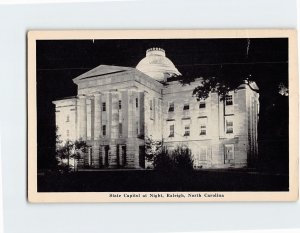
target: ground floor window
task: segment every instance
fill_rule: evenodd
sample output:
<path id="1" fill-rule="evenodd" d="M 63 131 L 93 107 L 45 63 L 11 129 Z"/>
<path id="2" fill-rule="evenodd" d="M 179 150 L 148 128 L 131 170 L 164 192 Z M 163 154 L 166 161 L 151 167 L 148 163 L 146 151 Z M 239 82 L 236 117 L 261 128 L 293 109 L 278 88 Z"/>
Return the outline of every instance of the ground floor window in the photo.
<path id="1" fill-rule="evenodd" d="M 197 169 L 198 168 L 202 166 L 207 162 L 207 153 L 208 149 L 207 146 L 201 146 L 200 148 L 199 146 L 199 150 L 198 152 L 194 158 L 194 165 Z"/>
<path id="2" fill-rule="evenodd" d="M 224 163 L 232 163 L 234 159 L 234 145 L 232 144 L 229 144 L 225 145 L 224 161 Z"/>
<path id="3" fill-rule="evenodd" d="M 207 147 L 206 146 L 204 147 L 200 147 L 200 152 L 199 157 L 200 161 L 206 161 L 207 159 Z"/>

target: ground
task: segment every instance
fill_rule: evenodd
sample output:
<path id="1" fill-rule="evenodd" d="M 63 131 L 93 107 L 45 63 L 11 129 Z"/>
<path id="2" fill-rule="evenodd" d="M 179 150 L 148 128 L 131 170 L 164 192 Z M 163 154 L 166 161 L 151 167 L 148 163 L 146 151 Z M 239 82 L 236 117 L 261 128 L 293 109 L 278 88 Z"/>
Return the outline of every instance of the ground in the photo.
<path id="1" fill-rule="evenodd" d="M 280 174 L 261 173 L 249 170 L 237 169 L 232 170 L 195 170 L 191 172 L 161 172 L 154 170 L 123 170 L 115 171 L 111 170 L 95 171 L 82 171 L 74 173 L 65 174 L 53 173 L 39 173 L 38 178 L 38 192 L 116 192 L 143 191 L 147 192 L 158 191 L 231 191 L 288 191 L 289 179 L 288 175 Z"/>

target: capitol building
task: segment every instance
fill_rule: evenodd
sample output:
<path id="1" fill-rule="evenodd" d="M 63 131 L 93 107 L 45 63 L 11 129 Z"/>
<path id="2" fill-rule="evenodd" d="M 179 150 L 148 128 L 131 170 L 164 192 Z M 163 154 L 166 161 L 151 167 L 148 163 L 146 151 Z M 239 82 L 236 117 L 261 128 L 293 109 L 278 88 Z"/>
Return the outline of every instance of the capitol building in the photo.
<path id="1" fill-rule="evenodd" d="M 175 149 L 178 145 L 190 148 L 193 158 L 195 168 L 218 168 L 241 167 L 247 166 L 250 160 L 256 158 L 258 153 L 257 136 L 257 131 L 259 107 L 259 94 L 253 90 L 258 89 L 255 83 L 247 84 L 243 83 L 235 91 L 229 92 L 225 99 L 220 97 L 217 93 L 211 92 L 207 99 L 198 101 L 192 94 L 195 87 L 201 85 L 201 75 L 189 84 L 184 85 L 178 80 L 182 77 L 180 72 L 173 63 L 166 55 L 166 51 L 160 48 L 151 48 L 146 51 L 146 56 L 139 62 L 135 68 L 109 65 L 100 65 L 89 71 L 74 78 L 73 82 L 77 85 L 77 96 L 53 101 L 55 108 L 56 124 L 62 141 L 70 140 L 74 141 L 80 139 L 86 141 L 89 147 L 87 152 L 76 166 L 80 168 L 88 167 L 92 169 L 111 168 L 151 168 L 151 164 L 145 160 L 145 139 L 150 138 L 161 141 L 168 150 Z"/>

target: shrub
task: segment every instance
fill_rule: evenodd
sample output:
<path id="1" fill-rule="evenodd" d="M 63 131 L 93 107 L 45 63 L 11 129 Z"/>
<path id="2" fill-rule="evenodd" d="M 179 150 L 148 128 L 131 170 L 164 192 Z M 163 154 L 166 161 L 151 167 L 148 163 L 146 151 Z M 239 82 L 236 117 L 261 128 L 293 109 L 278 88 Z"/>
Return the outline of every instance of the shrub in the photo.
<path id="1" fill-rule="evenodd" d="M 177 170 L 187 171 L 189 170 L 193 170 L 193 161 L 191 151 L 189 148 L 177 147 L 171 154 L 174 159 L 174 165 Z"/>
<path id="2" fill-rule="evenodd" d="M 173 170 L 174 166 L 174 163 L 169 155 L 168 151 L 166 149 L 162 149 L 160 153 L 156 154 L 153 159 L 153 165 L 154 169 L 162 171 L 168 171 Z"/>
<path id="3" fill-rule="evenodd" d="M 165 150 L 167 149 L 162 149 L 162 151 L 154 157 L 153 163 L 154 169 L 162 171 L 169 171 L 173 170 L 180 171 L 189 171 L 193 170 L 193 161 L 191 151 L 189 148 L 179 147 L 178 146 L 175 150 L 171 151 Z"/>

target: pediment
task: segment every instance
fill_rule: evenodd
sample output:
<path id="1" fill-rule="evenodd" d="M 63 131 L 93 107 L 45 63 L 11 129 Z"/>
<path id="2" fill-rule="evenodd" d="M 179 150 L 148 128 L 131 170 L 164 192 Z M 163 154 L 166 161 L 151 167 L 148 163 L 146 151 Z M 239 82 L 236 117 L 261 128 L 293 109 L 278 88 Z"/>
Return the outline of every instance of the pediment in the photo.
<path id="1" fill-rule="evenodd" d="M 73 80 L 76 84 L 77 81 L 95 77 L 103 76 L 108 75 L 124 72 L 132 70 L 135 70 L 135 68 L 118 66 L 104 65 L 100 65 L 88 71 L 73 79 Z"/>

